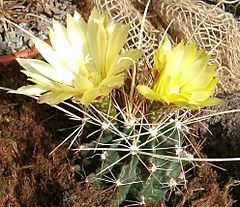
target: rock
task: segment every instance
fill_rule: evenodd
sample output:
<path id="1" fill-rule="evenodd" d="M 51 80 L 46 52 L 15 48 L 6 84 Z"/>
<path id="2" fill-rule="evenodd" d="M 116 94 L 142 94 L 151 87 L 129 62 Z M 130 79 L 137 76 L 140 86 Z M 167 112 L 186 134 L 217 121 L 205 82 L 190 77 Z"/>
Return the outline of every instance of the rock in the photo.
<path id="1" fill-rule="evenodd" d="M 202 127 L 199 135 L 201 140 L 205 140 L 203 146 L 203 151 L 207 156 L 209 158 L 227 158 L 240 157 L 240 149 L 239 151 L 240 143 L 240 111 L 235 113 L 228 113 L 221 115 L 215 116 L 206 121 L 206 125 L 207 129 L 211 132 L 211 134 L 205 129 Z M 213 163 L 213 164 L 222 168 L 226 170 L 226 171 L 215 168 L 218 174 L 218 181 L 221 185 L 225 185 L 228 181 L 233 180 L 240 180 L 240 162 L 232 162 L 226 161 L 224 162 Z M 240 109 L 240 94 L 232 94 L 230 95 L 225 95 L 224 97 L 225 103 L 222 105 L 215 108 L 217 112 L 229 111 L 230 110 Z M 233 206 L 240 206 L 240 202 L 239 198 L 240 192 L 240 187 L 239 185 L 234 188 L 231 192 L 233 199 L 238 200 Z"/>
<path id="2" fill-rule="evenodd" d="M 24 29 L 28 31 L 37 37 L 41 39 L 48 39 L 48 34 L 49 28 L 51 25 L 51 17 L 55 18 L 62 23 L 65 23 L 65 19 L 66 13 L 74 14 L 72 13 L 76 8 L 76 3 L 73 1 L 54 0 L 50 1 L 44 5 L 36 5 L 29 8 L 29 13 L 33 14 L 30 15 L 20 23 L 18 25 Z M 0 55 L 4 55 L 13 53 L 33 46 L 30 36 L 14 26 L 10 24 L 10 28 L 6 34 L 4 27 L 0 25 L 0 43 L 1 41 Z M 45 9 L 46 11 L 41 11 Z M 26 21 L 29 20 L 31 21 Z"/>
<path id="3" fill-rule="evenodd" d="M 205 145 L 205 149 L 209 157 L 233 157 L 240 156 L 239 145 L 240 147 L 240 112 L 236 113 L 228 113 L 221 115 L 215 116 L 207 120 L 207 128 L 211 131 L 212 135 L 205 130 L 202 131 L 201 136 L 202 138 L 206 138 Z M 236 109 L 240 109 L 240 94 L 234 94 L 230 95 L 225 95 L 224 98 L 225 103 L 221 106 L 215 107 L 216 111 L 219 112 L 228 111 Z"/>

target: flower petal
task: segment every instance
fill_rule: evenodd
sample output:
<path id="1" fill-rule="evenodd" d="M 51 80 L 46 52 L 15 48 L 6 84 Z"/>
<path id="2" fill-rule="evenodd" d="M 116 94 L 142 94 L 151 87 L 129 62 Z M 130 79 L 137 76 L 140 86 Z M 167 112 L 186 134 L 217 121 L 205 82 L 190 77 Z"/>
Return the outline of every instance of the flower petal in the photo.
<path id="1" fill-rule="evenodd" d="M 109 68 L 107 76 L 113 76 L 120 73 L 125 71 L 126 70 L 132 65 L 134 61 L 138 60 L 142 55 L 142 52 L 140 50 L 136 49 L 131 49 L 123 53 L 117 58 L 116 58 L 114 63 L 112 64 L 110 70 Z"/>
<path id="2" fill-rule="evenodd" d="M 118 56 L 124 45 L 127 39 L 129 27 L 128 25 L 124 25 L 120 23 L 116 24 L 109 24 L 107 28 L 106 28 L 108 32 L 108 42 L 106 54 L 106 68 L 107 70 L 110 69 L 114 61 Z"/>
<path id="3" fill-rule="evenodd" d="M 58 67 L 60 66 L 59 61 L 53 49 L 50 45 L 43 41 L 37 38 L 31 40 L 34 42 L 36 48 L 43 57 L 48 63 L 54 67 Z"/>
<path id="4" fill-rule="evenodd" d="M 159 94 L 155 92 L 153 91 L 155 90 L 153 90 L 148 87 L 144 85 L 138 85 L 136 89 L 137 89 L 139 93 L 146 97 L 147 99 L 161 101 L 163 100 L 161 99 Z"/>
<path id="5" fill-rule="evenodd" d="M 101 82 L 100 86 L 106 86 L 112 88 L 116 88 L 116 87 L 118 88 L 122 86 L 124 82 L 124 74 L 120 74 L 115 76 L 110 76 L 106 78 Z"/>
<path id="6" fill-rule="evenodd" d="M 72 52 L 73 52 L 68 38 L 67 29 L 61 24 L 55 20 L 53 20 L 53 29 L 50 29 L 49 35 L 52 46 L 57 56 L 60 60 L 68 60 L 71 58 Z"/>
<path id="7" fill-rule="evenodd" d="M 47 103 L 51 105 L 56 105 L 72 97 L 73 97 L 74 94 L 72 92 L 64 91 L 66 92 L 62 91 L 50 91 L 40 96 L 38 102 L 41 103 Z"/>
<path id="8" fill-rule="evenodd" d="M 105 65 L 105 60 L 107 48 L 107 32 L 105 28 L 105 25 L 106 21 L 105 16 L 99 16 L 95 9 L 91 12 L 91 14 L 89 18 L 87 29 L 87 40 L 88 44 L 89 52 L 91 55 L 91 57 L 94 62 L 96 69 L 101 70 L 103 70 Z M 106 76 L 105 71 L 103 71 L 103 76 Z"/>
<path id="9" fill-rule="evenodd" d="M 203 102 L 201 102 L 201 106 L 213 106 L 221 104 L 225 103 L 224 102 L 223 100 L 218 98 L 213 98 L 211 97 L 209 98 Z"/>
<path id="10" fill-rule="evenodd" d="M 154 62 L 153 75 L 154 81 L 152 89 L 145 86 L 138 86 L 138 91 L 148 99 L 158 100 L 164 103 L 171 104 L 171 103 L 180 106 L 185 106 L 189 108 L 194 108 L 207 106 L 222 103 L 217 99 L 210 98 L 213 94 L 218 81 L 215 77 L 216 73 L 216 65 L 208 65 L 210 57 L 205 50 L 198 50 L 195 44 L 184 45 L 183 42 L 172 48 L 169 40 L 165 39 L 163 45 L 159 47 L 160 48 L 154 52 Z"/>
<path id="11" fill-rule="evenodd" d="M 86 106 L 87 106 L 97 98 L 97 97 L 104 96 L 109 93 L 109 89 L 105 88 L 105 89 L 98 87 L 100 88 L 95 88 L 87 90 L 83 95 L 81 98 L 81 103 L 85 105 Z"/>
<path id="12" fill-rule="evenodd" d="M 43 93 L 47 91 L 43 89 L 42 90 L 41 86 L 37 85 L 30 85 L 26 86 L 23 86 L 17 89 L 18 90 L 10 91 L 10 93 L 14 93 L 23 94 L 29 96 L 39 96 Z"/>
<path id="13" fill-rule="evenodd" d="M 23 71 L 26 75 L 27 73 L 29 77 L 33 77 L 35 75 L 37 76 L 36 79 L 41 79 L 41 78 L 47 82 L 47 79 L 50 80 L 67 84 L 71 84 L 72 80 L 74 79 L 74 75 L 70 71 L 64 72 L 66 71 L 57 70 L 53 67 L 47 63 L 43 61 L 35 59 L 27 59 L 17 58 L 17 60 L 22 67 L 27 71 Z"/>
<path id="14" fill-rule="evenodd" d="M 170 41 L 166 36 L 164 40 L 162 43 L 159 48 L 155 51 L 154 56 L 154 68 L 158 70 L 159 70 L 160 73 L 161 71 L 165 66 L 167 57 L 172 51 L 172 46 Z"/>
<path id="15" fill-rule="evenodd" d="M 74 17 L 68 14 L 67 17 L 67 34 L 72 50 L 70 53 L 71 54 L 75 57 L 71 60 L 77 62 L 76 64 L 76 66 L 79 61 L 84 60 L 86 55 L 89 53 L 88 50 L 86 42 L 86 33 L 87 27 L 86 23 L 80 15 L 76 12 L 75 11 Z"/>

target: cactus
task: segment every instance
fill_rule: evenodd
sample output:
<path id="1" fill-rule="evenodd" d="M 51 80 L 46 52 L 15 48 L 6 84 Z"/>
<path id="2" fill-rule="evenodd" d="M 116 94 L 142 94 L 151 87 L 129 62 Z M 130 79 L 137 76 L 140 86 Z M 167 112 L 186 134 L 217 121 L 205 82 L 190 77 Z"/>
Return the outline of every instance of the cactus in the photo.
<path id="1" fill-rule="evenodd" d="M 171 189 L 172 182 L 177 180 L 182 170 L 182 162 L 176 157 L 176 152 L 182 144 L 182 134 L 177 124 L 169 115 L 159 116 L 162 112 L 158 112 L 159 107 L 153 106 L 150 110 L 151 117 L 142 115 L 140 118 L 133 118 L 131 124 L 126 124 L 126 121 L 117 112 L 116 108 L 110 100 L 105 98 L 94 102 L 93 105 L 97 117 L 104 122 L 103 126 L 98 126 L 91 124 L 95 121 L 91 120 L 87 127 L 87 132 L 98 131 L 91 138 L 92 148 L 88 142 L 88 147 L 82 147 L 86 144 L 83 143 L 79 150 L 85 150 L 85 156 L 82 163 L 84 168 L 87 168 L 91 178 L 91 183 L 107 187 L 114 185 L 116 189 L 115 194 L 112 199 L 112 206 L 118 206 L 127 200 L 140 200 L 142 204 L 146 202 L 154 202 L 165 197 L 167 192 Z M 169 159 L 174 156 L 176 159 Z"/>

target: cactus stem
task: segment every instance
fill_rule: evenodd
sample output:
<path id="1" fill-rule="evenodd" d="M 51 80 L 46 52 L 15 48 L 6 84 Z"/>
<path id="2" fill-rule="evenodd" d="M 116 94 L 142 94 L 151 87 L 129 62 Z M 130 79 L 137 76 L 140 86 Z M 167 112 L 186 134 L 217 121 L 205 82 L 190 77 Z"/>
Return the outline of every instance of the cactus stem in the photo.
<path id="1" fill-rule="evenodd" d="M 131 177 L 129 177 L 126 179 L 122 179 L 121 177 L 117 178 L 114 175 L 111 171 L 110 169 L 109 171 L 112 176 L 112 177 L 104 175 L 100 178 L 101 177 L 96 177 L 97 180 L 100 180 L 108 183 L 113 184 L 116 186 L 114 187 L 127 186 L 125 185 L 130 185 L 138 183 L 142 183 L 144 181 L 135 181 L 129 182 L 127 181 L 131 179 Z"/>
<path id="2" fill-rule="evenodd" d="M 85 155 L 83 165 L 87 171 L 94 170 L 89 177 L 89 182 L 99 185 L 109 183 L 104 187 L 112 186 L 115 192 L 113 199 L 113 205 L 118 206 L 125 200 L 129 198 L 137 198 L 139 206 L 145 205 L 145 199 L 149 202 L 153 202 L 158 198 L 159 192 L 162 199 L 165 196 L 167 191 L 173 188 L 177 188 L 176 186 L 179 180 L 178 175 L 183 169 L 181 161 L 189 158 L 185 148 L 181 148 L 182 132 L 185 123 L 181 119 L 183 113 L 172 115 L 166 115 L 160 119 L 158 117 L 158 122 L 151 123 L 144 114 L 140 113 L 136 115 L 129 113 L 128 108 L 121 108 L 118 103 L 114 103 L 115 111 L 114 116 L 109 116 L 107 112 L 100 110 L 101 106 L 92 105 L 87 109 L 83 107 L 79 109 L 84 115 L 84 119 L 87 124 L 84 127 L 83 140 L 79 148 L 74 150 L 81 152 Z M 86 138 L 91 138 L 85 143 Z"/>
<path id="3" fill-rule="evenodd" d="M 100 175 L 107 170 L 111 169 L 113 166 L 119 163 L 123 160 L 129 156 L 129 154 L 128 154 L 124 155 L 124 156 L 120 158 L 116 161 L 106 167 L 96 174 L 96 176 L 99 176 Z"/>
<path id="4" fill-rule="evenodd" d="M 93 132 L 88 135 L 87 135 L 86 139 L 94 135 L 94 134 L 98 134 L 97 133 L 102 131 L 102 129 L 99 129 Z"/>

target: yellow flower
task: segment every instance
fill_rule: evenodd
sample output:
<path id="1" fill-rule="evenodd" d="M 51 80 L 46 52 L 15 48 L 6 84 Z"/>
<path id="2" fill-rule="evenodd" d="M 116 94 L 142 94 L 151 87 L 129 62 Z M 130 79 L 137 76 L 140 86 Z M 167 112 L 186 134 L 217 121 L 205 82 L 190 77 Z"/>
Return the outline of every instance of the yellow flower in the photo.
<path id="1" fill-rule="evenodd" d="M 153 74 L 154 82 L 152 88 L 150 88 L 144 85 L 138 85 L 137 90 L 148 99 L 159 101 L 165 104 L 174 104 L 180 106 L 185 106 L 191 108 L 193 108 L 216 105 L 222 103 L 223 101 L 217 98 L 210 97 L 214 92 L 214 90 L 218 81 L 216 78 L 216 65 L 212 64 L 209 64 L 209 60 L 210 56 L 206 54 L 205 50 L 198 50 L 195 44 L 184 45 L 183 42 L 173 47 L 172 46 L 168 38 L 165 39 L 161 46 L 155 51 L 154 58 L 154 65 Z"/>
<path id="2" fill-rule="evenodd" d="M 114 23 L 110 21 L 107 13 L 100 14 L 94 7 L 87 23 L 83 19 L 79 13 L 75 12 L 74 16 L 67 15 L 67 27 L 65 27 L 53 19 L 53 27 L 49 33 L 51 44 L 50 45 L 39 39 L 35 38 L 33 40 L 37 49 L 46 61 L 31 59 L 24 59 L 18 58 L 17 60 L 24 69 L 22 72 L 26 74 L 29 80 L 36 84 L 21 87 L 15 92 L 31 96 L 38 96 L 40 103 L 57 104 L 67 99 L 72 98 L 77 100 L 86 105 L 90 104 L 93 100 L 100 96 L 107 96 L 113 88 L 117 88 L 123 86 L 126 71 L 132 64 L 131 60 L 135 61 L 141 56 L 141 52 L 137 49 L 133 49 L 123 52 L 122 49 L 127 39 L 129 26 L 121 23 Z"/>

